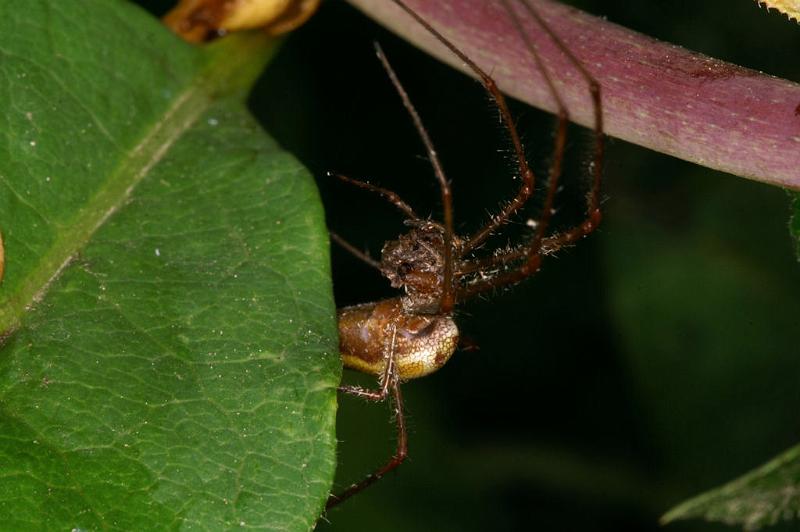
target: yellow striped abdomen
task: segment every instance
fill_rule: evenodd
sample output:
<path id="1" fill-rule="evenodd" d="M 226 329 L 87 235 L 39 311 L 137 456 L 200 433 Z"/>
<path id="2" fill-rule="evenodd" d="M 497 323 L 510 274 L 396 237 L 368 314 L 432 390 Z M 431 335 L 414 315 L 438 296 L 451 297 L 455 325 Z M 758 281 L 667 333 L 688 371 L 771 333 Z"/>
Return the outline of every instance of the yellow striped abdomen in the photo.
<path id="1" fill-rule="evenodd" d="M 400 297 L 343 308 L 338 311 L 341 358 L 345 367 L 378 376 L 383 374 L 392 344 L 392 332 L 394 328 L 394 355 L 400 380 L 407 380 L 424 376 L 436 371 L 446 363 L 457 347 L 459 334 L 455 322 L 448 316 L 413 314 L 405 311 Z"/>

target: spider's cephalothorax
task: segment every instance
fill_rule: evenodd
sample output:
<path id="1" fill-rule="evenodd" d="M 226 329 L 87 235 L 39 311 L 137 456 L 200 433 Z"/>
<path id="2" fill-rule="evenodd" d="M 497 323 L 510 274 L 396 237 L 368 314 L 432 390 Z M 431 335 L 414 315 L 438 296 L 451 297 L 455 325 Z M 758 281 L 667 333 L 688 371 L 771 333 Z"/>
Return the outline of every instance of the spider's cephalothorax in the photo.
<path id="1" fill-rule="evenodd" d="M 509 0 L 499 1 L 533 58 L 558 108 L 554 145 L 544 187 L 545 192 L 538 218 L 529 222 L 533 234 L 525 243 L 492 252 L 481 252 L 490 236 L 497 233 L 525 207 L 536 188 L 536 178 L 525 157 L 525 151 L 503 95 L 486 72 L 401 0 L 392 0 L 464 63 L 480 80 L 496 107 L 509 136 L 521 181 L 519 191 L 478 231 L 462 238 L 454 234 L 452 192 L 430 138 L 418 114 L 380 47 L 376 44 L 377 55 L 401 98 L 425 146 L 441 191 L 443 218 L 441 223 L 421 218 L 393 191 L 344 176 L 338 176 L 347 182 L 380 195 L 405 214 L 409 232 L 383 245 L 381 261 L 376 261 L 333 233 L 332 238 L 356 256 L 381 272 L 403 295 L 385 300 L 342 308 L 338 313 L 341 357 L 345 367 L 377 375 L 381 384 L 378 390 L 370 390 L 355 386 L 340 386 L 341 391 L 372 401 L 382 401 L 392 394 L 398 436 L 397 451 L 384 466 L 338 495 L 331 495 L 326 506 L 332 507 L 374 483 L 403 462 L 407 454 L 407 437 L 399 383 L 434 372 L 445 364 L 457 347 L 459 333 L 452 316 L 455 305 L 480 294 L 517 283 L 537 272 L 543 257 L 573 244 L 593 231 L 601 219 L 599 201 L 604 151 L 602 108 L 599 84 L 540 16 L 529 0 L 518 0 L 526 12 L 527 22 L 538 24 L 587 84 L 594 112 L 594 153 L 591 167 L 592 181 L 586 197 L 584 221 L 568 229 L 554 232 L 549 225 L 563 161 L 567 130 L 568 112 L 530 38 L 529 32 Z"/>
<path id="2" fill-rule="evenodd" d="M 402 288 L 406 294 L 402 299 L 404 310 L 408 312 L 432 314 L 439 313 L 440 301 L 445 281 L 445 229 L 441 224 L 428 220 L 414 220 L 405 221 L 412 229 L 394 240 L 389 241 L 383 246 L 381 254 L 380 271 L 390 282 L 392 288 Z M 459 241 L 455 238 L 452 247 L 456 248 Z"/>

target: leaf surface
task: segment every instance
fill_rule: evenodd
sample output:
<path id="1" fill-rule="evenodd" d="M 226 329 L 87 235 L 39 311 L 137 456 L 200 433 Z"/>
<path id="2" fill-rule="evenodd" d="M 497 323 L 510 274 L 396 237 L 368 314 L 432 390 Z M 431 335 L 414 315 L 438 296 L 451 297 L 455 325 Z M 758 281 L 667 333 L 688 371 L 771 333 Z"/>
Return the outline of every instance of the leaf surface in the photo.
<path id="1" fill-rule="evenodd" d="M 302 530 L 312 527 L 327 496 L 334 469 L 335 384 L 338 380 L 334 307 L 330 285 L 327 238 L 319 198 L 308 172 L 260 129 L 243 106 L 245 93 L 274 51 L 274 43 L 259 34 L 228 38 L 204 49 L 189 48 L 136 6 L 99 0 L 82 2 L 28 2 L 24 9 L 0 6 L 0 183 L 0 225 L 5 241 L 6 274 L 0 291 L 0 512 L 12 529 L 218 529 L 236 526 Z"/>
<path id="2" fill-rule="evenodd" d="M 773 525 L 785 519 L 796 518 L 800 513 L 800 446 L 796 446 L 755 470 L 721 487 L 709 491 L 682 503 L 667 513 L 661 520 L 665 524 L 679 519 L 698 518 L 742 526 L 747 530 L 753 530 L 769 525 Z"/>

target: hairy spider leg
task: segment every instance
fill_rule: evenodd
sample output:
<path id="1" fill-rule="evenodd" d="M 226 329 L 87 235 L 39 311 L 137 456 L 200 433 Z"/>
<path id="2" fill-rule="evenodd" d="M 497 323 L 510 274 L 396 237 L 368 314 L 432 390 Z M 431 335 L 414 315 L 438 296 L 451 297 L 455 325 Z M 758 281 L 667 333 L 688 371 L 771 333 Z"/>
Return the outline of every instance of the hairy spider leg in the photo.
<path id="1" fill-rule="evenodd" d="M 558 35 L 546 24 L 541 15 L 527 0 L 523 0 L 522 5 L 548 35 L 559 49 L 576 69 L 583 78 L 587 84 L 592 101 L 594 149 L 591 167 L 592 173 L 592 183 L 586 195 L 586 217 L 584 221 L 573 229 L 544 239 L 538 238 L 547 242 L 548 249 L 555 250 L 580 238 L 594 230 L 600 222 L 602 216 L 599 207 L 600 189 L 603 171 L 605 150 L 605 139 L 603 121 L 601 89 L 600 85 Z M 546 74 L 546 70 L 529 37 L 522 27 L 519 17 L 511 17 L 514 23 L 522 36 L 527 47 L 536 60 L 540 70 Z M 560 112 L 568 113 L 550 78 L 546 76 L 548 84 L 558 103 Z M 508 10 L 512 9 L 507 0 L 502 0 Z"/>
<path id="2" fill-rule="evenodd" d="M 339 386 L 339 391 L 367 400 L 377 402 L 384 401 L 391 392 L 394 409 L 397 438 L 397 446 L 395 452 L 388 462 L 359 482 L 353 484 L 338 494 L 331 494 L 326 503 L 326 510 L 330 509 L 370 486 L 404 462 L 408 455 L 407 434 L 399 376 L 397 371 L 395 351 L 397 329 L 395 324 L 391 324 L 391 340 L 385 348 L 387 362 L 380 383 L 380 388 L 372 390 L 356 386 Z"/>
<path id="3" fill-rule="evenodd" d="M 482 243 L 496 230 L 510 219 L 528 200 L 533 193 L 535 182 L 535 176 L 528 164 L 525 155 L 523 146 L 515 126 L 505 98 L 498 88 L 493 78 L 488 74 L 422 17 L 399 0 L 391 0 L 404 10 L 473 71 L 479 78 L 485 89 L 495 103 L 511 140 L 516 160 L 519 167 L 522 184 L 517 195 L 503 209 L 499 215 L 492 217 L 486 225 L 471 236 L 460 248 L 460 256 L 464 256 Z"/>
<path id="4" fill-rule="evenodd" d="M 333 176 L 348 184 L 367 190 L 381 197 L 386 200 L 412 220 L 419 220 L 419 218 L 408 203 L 403 200 L 396 192 L 361 180 L 351 178 L 345 175 L 328 172 L 328 177 Z M 345 239 L 333 231 L 329 231 L 331 239 L 347 251 L 363 262 L 376 269 L 380 270 L 380 262 L 372 258 L 369 254 L 362 251 Z"/>
<path id="5" fill-rule="evenodd" d="M 459 299 L 465 299 L 494 288 L 518 282 L 536 272 L 540 265 L 543 251 L 553 252 L 582 238 L 592 232 L 600 222 L 599 198 L 604 156 L 604 136 L 600 85 L 577 58 L 547 24 L 536 9 L 526 0 L 522 2 L 527 12 L 547 34 L 587 83 L 592 101 L 594 120 L 593 135 L 595 144 L 592 165 L 592 184 L 586 196 L 586 217 L 583 222 L 572 228 L 551 236 L 545 236 L 552 212 L 553 201 L 561 171 L 566 140 L 569 112 L 554 85 L 540 56 L 508 0 L 501 0 L 543 77 L 558 108 L 557 117 L 558 122 L 552 157 L 548 174 L 547 194 L 533 240 L 522 250 L 515 250 L 492 257 L 475 261 L 467 261 L 461 270 L 464 274 L 507 264 L 525 258 L 523 263 L 511 270 L 464 287 L 458 293 Z M 517 158 L 524 158 L 524 153 L 520 153 Z M 478 232 L 483 234 L 484 228 Z"/>
<path id="6" fill-rule="evenodd" d="M 369 191 L 378 195 L 386 200 L 407 216 L 410 220 L 420 220 L 419 216 L 413 210 L 408 203 L 403 200 L 396 192 L 373 184 L 346 176 L 341 174 L 337 174 L 329 172 L 328 175 L 335 177 L 346 183 Z"/>

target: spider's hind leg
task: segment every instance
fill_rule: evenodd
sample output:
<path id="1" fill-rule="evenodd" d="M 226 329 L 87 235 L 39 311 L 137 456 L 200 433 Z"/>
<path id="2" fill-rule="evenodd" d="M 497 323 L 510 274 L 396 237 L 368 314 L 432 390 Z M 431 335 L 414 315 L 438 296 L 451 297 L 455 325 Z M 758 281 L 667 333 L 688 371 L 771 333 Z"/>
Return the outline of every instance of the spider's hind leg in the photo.
<path id="1" fill-rule="evenodd" d="M 396 325 L 391 325 L 391 339 L 386 350 L 386 363 L 384 371 L 381 377 L 381 387 L 375 390 L 370 390 L 355 386 L 340 386 L 339 391 L 371 401 L 383 401 L 391 394 L 393 403 L 397 436 L 397 447 L 391 458 L 381 467 L 360 481 L 351 485 L 340 493 L 330 495 L 326 504 L 326 510 L 330 509 L 370 486 L 403 463 L 407 457 L 407 434 L 399 376 L 397 370 L 395 353 Z"/>
<path id="2" fill-rule="evenodd" d="M 400 391 L 399 382 L 394 382 L 389 386 L 393 399 L 395 420 L 397 433 L 397 446 L 394 453 L 388 462 L 359 482 L 353 484 L 340 493 L 330 495 L 326 504 L 326 510 L 330 509 L 343 502 L 352 496 L 362 491 L 376 482 L 403 463 L 407 457 L 408 452 L 407 441 L 407 432 L 403 408 L 402 396 Z"/>

